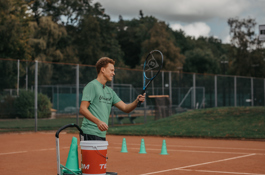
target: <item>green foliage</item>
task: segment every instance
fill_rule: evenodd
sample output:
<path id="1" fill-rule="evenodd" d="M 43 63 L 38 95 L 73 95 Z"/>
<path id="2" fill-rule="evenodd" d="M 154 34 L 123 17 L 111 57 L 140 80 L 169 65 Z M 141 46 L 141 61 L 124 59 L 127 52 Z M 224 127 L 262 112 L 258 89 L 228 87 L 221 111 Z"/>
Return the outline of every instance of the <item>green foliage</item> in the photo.
<path id="1" fill-rule="evenodd" d="M 216 74 L 220 72 L 220 69 L 218 61 L 215 58 L 212 53 L 210 49 L 204 50 L 199 49 L 195 49 L 193 50 L 187 51 L 185 55 L 186 57 L 185 63 L 183 69 L 184 72 L 206 73 L 209 73 Z"/>
<path id="2" fill-rule="evenodd" d="M 181 54 L 185 54 L 186 51 L 194 49 L 196 47 L 194 42 L 192 38 L 188 36 L 185 35 L 185 32 L 180 29 L 179 31 L 172 31 L 173 35 L 175 39 L 175 45 L 180 48 Z"/>
<path id="3" fill-rule="evenodd" d="M 164 64 L 163 69 L 168 70 L 173 70 L 173 71 L 180 67 L 183 67 L 184 59 L 185 59 L 184 55 L 180 55 L 180 49 L 174 45 L 174 39 L 171 39 L 172 37 L 169 29 L 167 25 L 163 22 L 158 22 L 154 24 L 154 25 L 148 32 L 149 36 L 147 40 L 145 40 L 142 44 L 143 49 L 142 49 L 144 53 L 148 53 L 152 50 L 157 49 L 161 51 L 163 53 L 164 57 Z M 144 62 L 145 58 L 145 56 L 142 57 L 142 62 Z"/>
<path id="4" fill-rule="evenodd" d="M 9 61 L 0 61 L 0 91 L 2 91 L 4 89 L 11 88 L 15 88 L 17 84 L 17 62 Z"/>
<path id="5" fill-rule="evenodd" d="M 184 31 L 180 30 L 178 31 L 173 31 L 173 34 L 176 40 L 175 45 L 178 46 L 181 50 L 180 54 L 181 53 L 185 55 L 186 59 L 184 64 L 183 69 L 184 72 L 207 73 L 223 74 L 229 70 L 225 67 L 229 67 L 229 64 L 226 65 L 222 64 L 223 58 L 226 56 L 227 60 L 224 61 L 228 61 L 227 55 L 228 55 L 228 51 L 230 47 L 224 44 L 222 44 L 221 40 L 216 38 L 212 36 L 208 37 L 202 37 L 202 36 L 197 39 L 194 38 L 189 36 L 185 36 L 185 35 Z M 223 70 L 222 72 L 220 68 L 221 67 L 222 67 L 225 66 Z M 197 53 L 198 60 L 195 59 Z M 187 59 L 189 58 L 187 57 L 193 57 L 191 58 Z M 211 68 L 210 66 L 215 66 Z M 207 65 L 202 65 L 202 64 L 206 64 Z"/>
<path id="6" fill-rule="evenodd" d="M 213 108 L 198 110 L 191 111 L 179 114 L 142 125 L 109 128 L 108 132 L 109 134 L 126 135 L 146 135 L 178 137 L 194 137 L 217 138 L 237 138 L 260 139 L 265 139 L 265 107 L 226 107 L 224 108 Z"/>
<path id="7" fill-rule="evenodd" d="M 230 51 L 232 59 L 231 73 L 237 75 L 246 76 L 265 77 L 265 65 L 264 58 L 265 50 L 263 44 L 263 42 L 259 40 L 257 35 L 255 35 L 255 29 L 256 23 L 255 19 L 248 18 L 248 19 L 231 18 L 227 20 L 230 28 L 230 31 L 232 47 Z"/>
<path id="8" fill-rule="evenodd" d="M 51 17 L 41 17 L 38 22 L 30 22 L 31 32 L 29 43 L 34 50 L 33 49 L 32 56 L 33 58 L 42 61 L 62 61 L 63 57 L 62 53 L 61 52 L 57 47 L 58 44 L 63 37 L 66 37 L 67 33 L 64 27 L 57 24 L 52 21 Z"/>
<path id="9" fill-rule="evenodd" d="M 16 111 L 14 109 L 14 104 L 15 98 L 12 97 L 8 95 L 9 96 L 0 97 L 0 118 L 15 118 L 16 116 Z"/>
<path id="10" fill-rule="evenodd" d="M 27 8 L 27 5 L 24 0 L 0 0 L 0 36 L 1 40 L 0 45 L 0 58 L 24 59 L 28 60 L 29 58 L 30 60 L 30 49 L 31 49 L 27 42 L 29 35 L 28 16 L 26 12 Z"/>
<path id="11" fill-rule="evenodd" d="M 117 33 L 117 39 L 120 45 L 122 50 L 124 53 L 124 63 L 132 68 L 134 68 L 139 65 L 143 54 L 147 54 L 150 50 L 146 53 L 146 51 L 142 48 L 142 44 L 145 40 L 150 39 L 150 34 L 147 33 L 151 30 L 151 29 L 158 21 L 157 19 L 152 16 L 147 16 L 143 17 L 143 16 L 139 19 L 133 19 L 130 21 L 124 21 L 120 15 L 120 19 L 117 25 L 118 30 Z M 153 50 L 154 48 L 151 49 Z"/>
<path id="12" fill-rule="evenodd" d="M 20 96 L 16 98 L 14 104 L 14 109 L 16 110 L 16 114 L 17 114 L 19 118 L 34 118 L 34 92 L 28 91 L 21 91 L 19 95 Z M 52 105 L 49 99 L 46 95 L 42 94 L 38 94 L 38 118 L 46 118 L 50 117 L 51 113 L 50 110 Z"/>
<path id="13" fill-rule="evenodd" d="M 241 20 L 237 18 L 231 18 L 227 21 L 230 28 L 232 45 L 228 44 L 222 44 L 221 40 L 212 36 L 195 38 L 185 35 L 183 30 L 174 31 L 163 21 L 159 20 L 153 16 L 147 16 L 140 10 L 138 18 L 130 20 L 123 20 L 121 15 L 119 22 L 111 22 L 110 17 L 100 3 L 94 3 L 90 0 L 73 0 L 69 1 L 53 0 L 0 0 L 0 37 L 2 42 L 0 44 L 0 58 L 6 58 L 47 61 L 52 62 L 77 63 L 94 65 L 99 58 L 105 56 L 112 58 L 116 61 L 116 66 L 125 67 L 136 68 L 140 66 L 142 60 L 150 50 L 158 49 L 162 51 L 165 57 L 164 69 L 168 70 L 177 71 L 183 69 L 187 72 L 210 73 L 221 74 L 219 73 L 249 76 L 264 77 L 265 73 L 264 48 L 261 41 L 260 42 L 254 32 L 254 28 L 256 24 L 255 20 L 250 18 Z M 57 81 L 66 82 L 70 80 L 63 80 L 53 75 L 61 72 L 72 71 L 72 68 L 62 69 L 43 64 L 39 64 L 39 76 L 40 84 L 50 84 Z M 5 86 L 14 88 L 17 84 L 13 82 Z M 35 70 L 31 67 L 29 67 L 29 73 Z M 21 68 L 21 72 L 25 72 L 25 68 Z M 3 69 L 3 74 L 9 70 Z M 225 60 L 229 64 L 222 64 Z M 186 63 L 184 57 L 187 56 Z M 13 74 L 11 79 L 15 79 Z M 74 75 L 68 79 L 74 78 Z M 26 12 L 28 9 L 30 13 Z"/>

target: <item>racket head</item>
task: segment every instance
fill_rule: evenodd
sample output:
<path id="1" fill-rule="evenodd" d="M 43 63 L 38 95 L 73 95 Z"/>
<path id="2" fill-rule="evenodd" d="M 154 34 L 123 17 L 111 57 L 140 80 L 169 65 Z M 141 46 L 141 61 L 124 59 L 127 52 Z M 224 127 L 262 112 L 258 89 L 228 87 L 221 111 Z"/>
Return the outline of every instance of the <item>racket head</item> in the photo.
<path id="1" fill-rule="evenodd" d="M 152 50 L 147 56 L 144 63 L 143 70 L 143 74 L 145 79 L 151 80 L 155 78 L 159 73 L 163 66 L 163 55 L 161 51 L 157 50 Z"/>

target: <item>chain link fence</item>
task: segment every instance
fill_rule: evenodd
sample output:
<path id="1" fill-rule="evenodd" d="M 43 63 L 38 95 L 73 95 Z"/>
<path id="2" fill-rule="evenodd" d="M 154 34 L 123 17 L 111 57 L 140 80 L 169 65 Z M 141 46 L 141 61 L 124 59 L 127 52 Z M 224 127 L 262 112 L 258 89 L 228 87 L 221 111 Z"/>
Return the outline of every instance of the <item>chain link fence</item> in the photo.
<path id="1" fill-rule="evenodd" d="M 42 130 L 43 126 L 38 124 L 43 120 L 63 121 L 80 124 L 82 120 L 83 116 L 79 116 L 79 106 L 81 102 L 82 95 L 82 91 L 86 84 L 97 77 L 96 68 L 93 66 L 85 65 L 53 63 L 38 61 L 34 62 L 14 60 L 1 59 L 0 62 L 1 73 L 0 78 L 0 119 L 4 120 L 21 118 L 19 109 L 17 109 L 16 99 L 20 97 L 22 92 L 30 92 L 34 93 L 34 97 L 31 101 L 28 112 L 33 116 L 35 130 Z M 140 107 L 135 109 L 132 113 L 128 114 L 122 113 L 113 106 L 109 122 L 110 126 L 130 124 L 137 124 L 144 123 L 164 117 L 163 110 L 157 111 L 157 106 L 161 106 L 156 99 L 162 96 L 168 101 L 166 110 L 173 114 L 189 110 L 206 108 L 232 106 L 265 106 L 265 79 L 235 76 L 199 74 L 168 71 L 162 71 L 154 81 L 150 85 L 147 90 L 147 95 L 146 102 Z M 143 79 L 141 70 L 136 70 L 120 68 L 115 68 L 115 76 L 112 82 L 108 82 L 107 85 L 112 88 L 125 103 L 129 103 L 135 100 L 138 95 L 142 90 L 142 85 Z M 48 115 L 43 119 L 39 118 L 42 102 L 36 94 L 44 94 L 49 98 L 51 105 L 48 110 Z"/>

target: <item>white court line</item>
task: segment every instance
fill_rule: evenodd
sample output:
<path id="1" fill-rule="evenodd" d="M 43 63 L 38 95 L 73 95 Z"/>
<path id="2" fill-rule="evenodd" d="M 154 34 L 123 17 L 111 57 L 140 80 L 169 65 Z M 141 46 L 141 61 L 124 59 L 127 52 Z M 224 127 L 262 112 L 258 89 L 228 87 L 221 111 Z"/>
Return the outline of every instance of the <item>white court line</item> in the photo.
<path id="1" fill-rule="evenodd" d="M 0 153 L 0 156 L 3 155 L 17 154 L 24 153 L 32 152 L 35 151 L 33 152 L 44 151 L 53 151 L 57 149 L 55 148 L 50 148 L 46 149 L 41 149 L 35 150 L 25 151 L 11 152 L 4 153 Z M 63 148 L 59 148 L 62 149 L 68 149 L 71 147 L 61 147 Z"/>
<path id="2" fill-rule="evenodd" d="M 181 170 L 188 171 L 204 172 L 209 173 L 214 173 L 227 174 L 231 174 L 246 175 L 265 175 L 265 174 L 261 174 L 251 173 L 237 172 L 232 172 L 218 171 L 203 170 L 198 170 L 184 169 L 179 169 L 181 172 Z"/>
<path id="3" fill-rule="evenodd" d="M 45 149 L 33 150 L 34 151 L 48 151 L 55 150 L 55 148 L 48 148 L 50 149 Z"/>
<path id="4" fill-rule="evenodd" d="M 237 159 L 251 156 L 256 155 L 254 152 L 253 154 L 249 154 L 241 156 L 234 157 L 225 159 L 218 160 L 214 161 L 208 162 L 197 164 L 185 166 L 177 168 L 170 169 L 164 170 L 153 172 L 142 174 L 139 175 L 145 175 L 156 174 L 170 171 L 174 171 L 176 170 L 188 168 L 198 166 L 210 164 L 219 162 L 223 162 L 225 161 Z"/>
<path id="5" fill-rule="evenodd" d="M 29 151 L 19 151 L 17 152 L 12 152 L 4 153 L 0 153 L 0 155 L 5 155 L 14 154 L 25 153 Z"/>
<path id="6" fill-rule="evenodd" d="M 250 153 L 236 152 L 225 152 L 209 151 L 205 151 L 189 150 L 179 150 L 167 149 L 167 151 L 171 151 L 184 152 L 189 152 L 202 153 L 206 153 L 221 154 L 245 154 L 243 155 L 247 154 L 251 154 Z M 162 149 L 158 149 L 146 148 L 148 150 L 160 150 Z M 255 153 L 252 154 L 261 155 L 265 155 L 265 154 Z M 110 147 L 113 148 L 121 149 L 121 147 Z M 141 149 L 139 148 L 127 148 L 130 149 Z"/>
<path id="7" fill-rule="evenodd" d="M 194 146 L 178 145 L 168 145 L 167 143 L 167 147 L 182 147 L 197 148 L 205 148 L 209 149 L 207 148 L 214 149 L 227 149 L 242 150 L 252 150 L 261 151 L 265 151 L 265 149 L 260 149 L 244 148 L 239 148 L 223 147 L 210 147 L 198 146 Z M 150 144 L 146 144 L 144 145 L 156 146 L 160 146 L 163 144 L 159 145 Z M 126 144 L 129 145 L 141 145 L 139 144 Z M 121 144 L 119 143 L 113 143 L 116 144 Z"/>

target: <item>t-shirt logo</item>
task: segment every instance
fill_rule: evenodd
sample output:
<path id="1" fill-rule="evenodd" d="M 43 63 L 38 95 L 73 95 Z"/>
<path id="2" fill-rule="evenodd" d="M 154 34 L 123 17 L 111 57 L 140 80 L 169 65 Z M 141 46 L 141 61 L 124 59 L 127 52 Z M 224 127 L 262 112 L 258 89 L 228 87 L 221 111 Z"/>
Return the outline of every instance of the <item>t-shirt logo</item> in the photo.
<path id="1" fill-rule="evenodd" d="M 112 97 L 110 97 L 108 98 L 101 95 L 99 97 L 99 102 L 104 103 L 111 104 L 112 102 L 111 103 Z"/>

